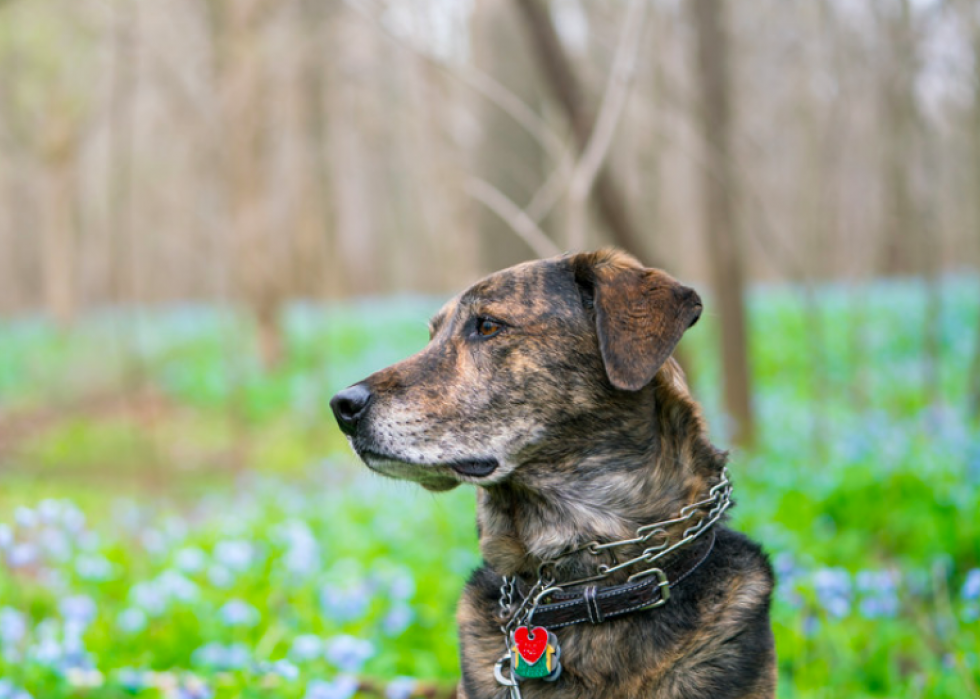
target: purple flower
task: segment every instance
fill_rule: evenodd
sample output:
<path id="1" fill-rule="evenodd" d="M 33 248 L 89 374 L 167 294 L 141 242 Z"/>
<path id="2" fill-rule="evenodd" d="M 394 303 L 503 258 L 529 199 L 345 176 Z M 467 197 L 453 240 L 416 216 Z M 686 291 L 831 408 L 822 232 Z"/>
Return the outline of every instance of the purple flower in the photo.
<path id="1" fill-rule="evenodd" d="M 350 675 L 341 675 L 332 681 L 314 680 L 308 683 L 304 699 L 349 699 L 354 696 L 359 686 L 358 680 Z"/>
<path id="2" fill-rule="evenodd" d="M 345 673 L 353 673 L 358 672 L 366 661 L 374 655 L 375 650 L 373 645 L 368 641 L 348 635 L 338 635 L 329 640 L 325 656 L 331 663 Z"/>

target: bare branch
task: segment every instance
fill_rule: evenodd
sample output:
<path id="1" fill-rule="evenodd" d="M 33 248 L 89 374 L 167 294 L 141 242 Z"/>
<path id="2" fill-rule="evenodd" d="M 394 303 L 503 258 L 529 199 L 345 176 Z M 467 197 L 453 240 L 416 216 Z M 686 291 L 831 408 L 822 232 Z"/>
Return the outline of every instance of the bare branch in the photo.
<path id="1" fill-rule="evenodd" d="M 566 150 L 564 142 L 538 114 L 518 96 L 488 74 L 470 66 L 454 66 L 417 49 L 386 27 L 376 16 L 371 14 L 359 3 L 352 0 L 345 0 L 345 4 L 357 13 L 401 48 L 417 56 L 470 87 L 507 114 L 522 127 L 554 158 L 560 161 Z"/>
<path id="2" fill-rule="evenodd" d="M 648 13 L 646 0 L 631 0 L 624 20 L 618 49 L 607 82 L 598 118 L 574 171 L 569 188 L 569 245 L 573 250 L 585 246 L 585 225 L 588 199 L 597 176 L 609 150 L 632 85 L 642 37 Z"/>
<path id="3" fill-rule="evenodd" d="M 472 178 L 467 182 L 466 189 L 468 193 L 485 205 L 511 227 L 514 232 L 540 257 L 548 257 L 560 254 L 561 250 L 557 246 L 524 211 L 498 189 L 484 180 L 477 178 Z"/>

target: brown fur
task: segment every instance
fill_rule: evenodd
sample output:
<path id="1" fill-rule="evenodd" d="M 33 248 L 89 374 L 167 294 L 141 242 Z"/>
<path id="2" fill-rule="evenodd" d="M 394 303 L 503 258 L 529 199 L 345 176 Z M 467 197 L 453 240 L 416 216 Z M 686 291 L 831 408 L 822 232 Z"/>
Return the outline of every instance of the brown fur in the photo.
<path id="1" fill-rule="evenodd" d="M 668 518 L 700 498 L 719 480 L 727 456 L 709 443 L 699 408 L 690 395 L 679 366 L 669 356 L 685 330 L 697 320 L 702 306 L 698 295 L 659 270 L 646 269 L 622 252 L 605 250 L 523 264 L 487 277 L 447 304 L 432 321 L 432 341 L 422 352 L 363 381 L 372 396 L 350 437 L 352 445 L 370 467 L 392 477 L 409 478 L 435 491 L 467 482 L 478 485 L 478 527 L 485 566 L 470 579 L 458 609 L 463 677 L 460 698 L 508 697 L 493 678 L 493 665 L 505 650 L 496 615 L 501 575 L 515 575 L 533 583 L 539 563 L 586 542 L 628 539 L 638 526 Z M 718 524 L 716 548 L 702 567 L 674 589 L 665 607 L 631 614 L 597 625 L 579 624 L 558 630 L 564 671 L 556 684 L 529 680 L 521 685 L 524 697 L 671 697 L 769 697 L 775 692 L 775 657 L 767 613 L 774 579 L 760 547 Z M 555 572 L 559 580 L 594 573 L 596 565 L 634 558 L 642 549 L 626 547 L 598 558 L 586 552 L 564 558 Z M 499 323 L 500 331 L 485 338 L 478 331 L 483 318 Z M 607 582 L 623 582 L 628 572 Z"/>

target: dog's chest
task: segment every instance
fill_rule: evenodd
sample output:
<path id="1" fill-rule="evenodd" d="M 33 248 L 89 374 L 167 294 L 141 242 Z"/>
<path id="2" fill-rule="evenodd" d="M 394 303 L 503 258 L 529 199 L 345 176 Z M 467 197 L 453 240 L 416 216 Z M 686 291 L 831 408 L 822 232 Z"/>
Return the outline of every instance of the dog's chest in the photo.
<path id="1" fill-rule="evenodd" d="M 547 699 L 553 697 L 576 699 L 635 696 L 649 682 L 649 670 L 663 664 L 665 647 L 657 648 L 645 642 L 650 631 L 637 633 L 639 624 L 649 624 L 651 620 L 643 613 L 601 624 L 580 624 L 552 630 L 555 645 L 560 647 L 561 675 L 552 683 L 543 679 L 529 678 L 519 682 L 521 696 L 525 699 Z M 468 699 L 511 699 L 510 691 L 495 679 L 495 666 L 504 656 L 512 657 L 513 638 L 508 643 L 496 623 L 494 605 L 487 602 L 477 606 L 472 596 L 464 595 L 460 609 L 461 666 Z M 506 661 L 503 666 L 505 680 L 510 677 Z"/>

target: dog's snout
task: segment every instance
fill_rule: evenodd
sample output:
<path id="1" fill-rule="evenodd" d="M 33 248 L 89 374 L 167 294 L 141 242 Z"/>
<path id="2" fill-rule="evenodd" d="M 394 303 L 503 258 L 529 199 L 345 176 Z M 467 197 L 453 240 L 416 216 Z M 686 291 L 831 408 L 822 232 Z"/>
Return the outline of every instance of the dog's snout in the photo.
<path id="1" fill-rule="evenodd" d="M 341 430 L 348 435 L 354 435 L 360 420 L 364 415 L 372 397 L 371 391 L 363 384 L 359 383 L 342 390 L 331 399 L 330 404 Z"/>

